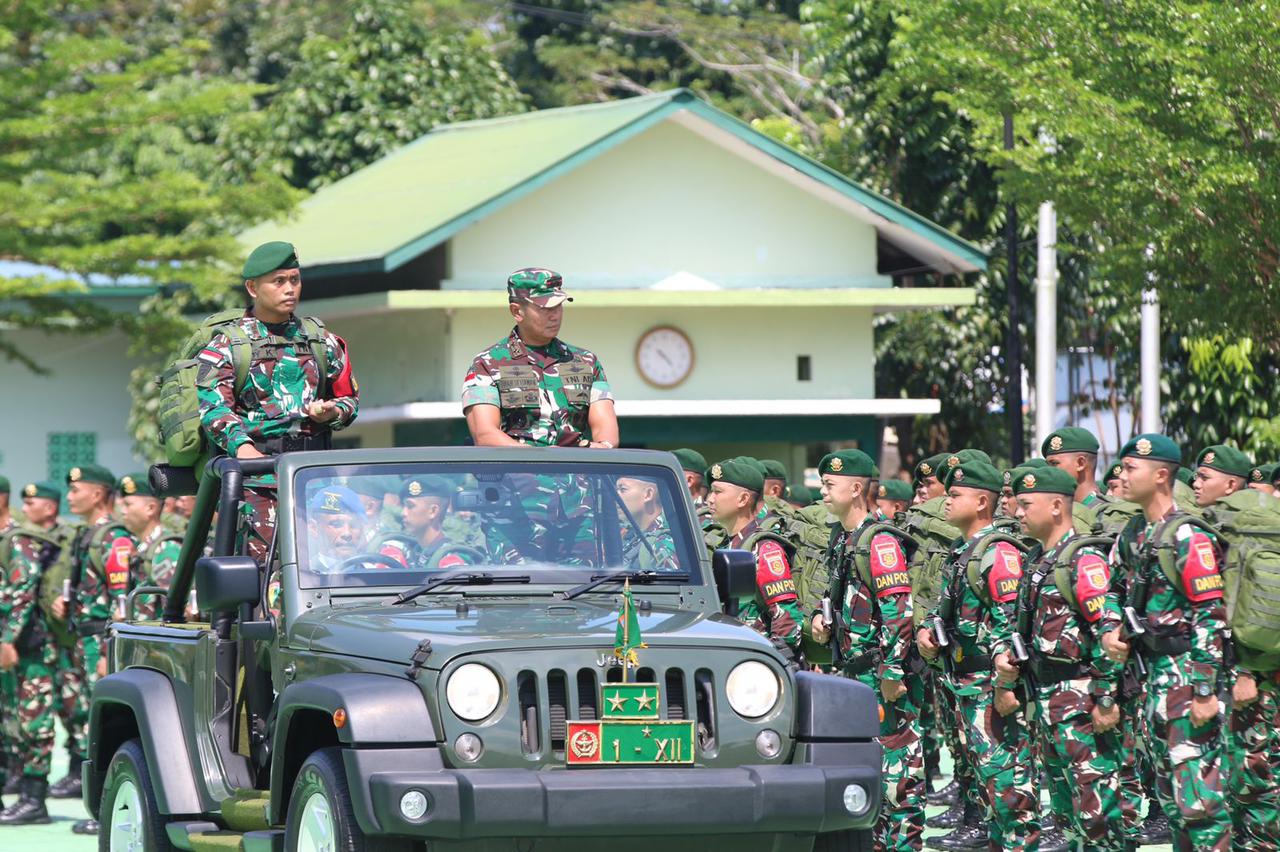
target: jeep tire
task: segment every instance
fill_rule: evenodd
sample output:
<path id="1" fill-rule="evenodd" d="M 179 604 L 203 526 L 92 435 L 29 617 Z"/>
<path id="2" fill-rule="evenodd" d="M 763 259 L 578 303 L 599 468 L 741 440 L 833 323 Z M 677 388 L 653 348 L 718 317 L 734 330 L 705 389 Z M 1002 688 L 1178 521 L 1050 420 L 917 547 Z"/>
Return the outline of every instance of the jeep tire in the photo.
<path id="1" fill-rule="evenodd" d="M 296 778 L 289 802 L 286 820 L 285 848 L 287 852 L 316 852 L 326 837 L 334 838 L 329 848 L 337 852 L 405 852 L 413 847 L 409 841 L 392 838 L 367 838 L 356 821 L 339 748 L 325 748 L 312 753 L 304 762 Z"/>
<path id="2" fill-rule="evenodd" d="M 139 740 L 135 738 L 124 742 L 114 754 L 108 766 L 99 812 L 101 825 L 98 834 L 100 852 L 110 852 L 114 849 L 144 849 L 150 852 L 172 852 L 175 848 L 170 844 L 165 827 L 165 818 L 159 813 L 143 747 Z"/>
<path id="3" fill-rule="evenodd" d="M 851 829 L 820 834 L 815 837 L 813 852 L 871 852 L 874 846 L 874 832 L 870 830 L 856 830 Z"/>

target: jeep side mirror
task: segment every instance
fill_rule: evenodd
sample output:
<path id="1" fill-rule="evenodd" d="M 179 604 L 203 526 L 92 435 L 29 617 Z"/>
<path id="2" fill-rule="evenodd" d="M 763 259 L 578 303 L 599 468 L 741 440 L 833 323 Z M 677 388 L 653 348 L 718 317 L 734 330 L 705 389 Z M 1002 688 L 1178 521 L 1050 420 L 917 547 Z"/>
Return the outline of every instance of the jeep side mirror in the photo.
<path id="1" fill-rule="evenodd" d="M 722 609 L 728 615 L 737 616 L 739 599 L 754 596 L 756 588 L 756 561 L 754 556 L 749 550 L 721 549 L 713 552 L 712 557 L 713 575 Z"/>
<path id="2" fill-rule="evenodd" d="M 259 568 L 255 560 L 246 556 L 205 556 L 196 561 L 195 578 L 199 609 L 206 612 L 237 610 L 243 604 L 257 605 L 261 595 Z"/>

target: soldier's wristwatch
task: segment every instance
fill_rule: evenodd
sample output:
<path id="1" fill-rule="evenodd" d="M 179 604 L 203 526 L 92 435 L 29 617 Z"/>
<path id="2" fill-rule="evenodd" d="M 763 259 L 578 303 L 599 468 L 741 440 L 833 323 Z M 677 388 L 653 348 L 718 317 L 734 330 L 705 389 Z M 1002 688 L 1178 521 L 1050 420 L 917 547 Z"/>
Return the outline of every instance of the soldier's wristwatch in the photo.
<path id="1" fill-rule="evenodd" d="M 1206 698 L 1214 695 L 1214 690 L 1211 684 L 1206 682 L 1202 682 L 1195 685 L 1194 690 L 1195 696 L 1199 698 Z"/>
<path id="2" fill-rule="evenodd" d="M 1099 696 L 1094 700 L 1097 706 L 1104 710 L 1109 710 L 1114 707 L 1116 703 L 1114 697 L 1108 694 Z"/>

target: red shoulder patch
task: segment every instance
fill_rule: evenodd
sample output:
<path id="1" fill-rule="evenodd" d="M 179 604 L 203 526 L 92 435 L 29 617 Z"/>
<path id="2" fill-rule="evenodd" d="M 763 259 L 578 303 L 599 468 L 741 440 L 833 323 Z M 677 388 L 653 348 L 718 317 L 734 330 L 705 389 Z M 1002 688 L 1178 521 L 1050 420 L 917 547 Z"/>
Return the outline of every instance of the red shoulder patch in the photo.
<path id="1" fill-rule="evenodd" d="M 1008 542 L 1000 541 L 994 545 L 994 561 L 988 576 L 989 592 L 994 602 L 1001 603 L 1008 603 L 1017 597 L 1019 583 L 1022 576 L 1022 553 Z"/>
<path id="2" fill-rule="evenodd" d="M 870 568 L 873 590 L 876 597 L 883 597 L 910 592 L 911 587 L 906 558 L 899 541 L 895 536 L 887 533 L 880 533 L 873 537 L 870 549 Z"/>
<path id="3" fill-rule="evenodd" d="M 1182 573 L 1183 590 L 1190 601 L 1197 603 L 1223 598 L 1224 593 L 1224 580 L 1219 568 L 1213 543 L 1209 537 L 1202 532 L 1194 532 L 1189 540 L 1187 554 Z"/>
<path id="4" fill-rule="evenodd" d="M 456 553 L 451 553 L 441 558 L 438 565 L 439 569 L 446 569 L 461 566 L 467 564 L 466 560 L 460 555 Z"/>
<path id="5" fill-rule="evenodd" d="M 757 572 L 757 586 L 762 597 L 767 604 L 781 603 L 797 600 L 797 594 L 789 563 L 785 551 L 778 542 L 766 539 L 756 546 Z"/>
<path id="6" fill-rule="evenodd" d="M 1095 622 L 1101 617 L 1106 594 L 1110 587 L 1111 572 L 1108 563 L 1096 554 L 1086 553 L 1078 558 L 1076 564 L 1076 597 L 1080 613 L 1087 622 Z"/>
<path id="7" fill-rule="evenodd" d="M 130 536 L 120 535 L 111 541 L 104 567 L 108 588 L 113 591 L 127 590 L 129 583 L 129 564 L 134 551 L 134 541 Z"/>
<path id="8" fill-rule="evenodd" d="M 345 357 L 342 368 L 339 374 L 330 385 L 331 398 L 347 397 L 354 396 L 358 390 L 352 370 L 352 361 L 345 342 L 341 337 L 333 335 Z"/>
<path id="9" fill-rule="evenodd" d="M 386 556 L 398 562 L 402 565 L 407 568 L 408 564 L 407 556 L 403 548 L 398 544 L 394 542 L 385 542 L 378 551 L 380 555 Z"/>

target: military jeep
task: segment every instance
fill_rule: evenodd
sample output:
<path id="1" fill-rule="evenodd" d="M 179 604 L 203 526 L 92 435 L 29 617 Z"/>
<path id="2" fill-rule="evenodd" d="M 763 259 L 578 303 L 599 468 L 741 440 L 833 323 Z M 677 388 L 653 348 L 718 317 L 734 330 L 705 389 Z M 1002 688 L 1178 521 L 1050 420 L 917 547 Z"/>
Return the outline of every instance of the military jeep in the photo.
<path id="1" fill-rule="evenodd" d="M 755 592 L 756 566 L 749 552 L 705 550 L 680 468 L 670 454 L 649 451 L 441 448 L 290 453 L 264 460 L 216 459 L 204 472 L 179 563 L 158 621 L 133 619 L 133 602 L 165 590 L 134 589 L 126 616 L 111 627 L 110 669 L 92 695 L 89 756 L 83 770 L 85 805 L 100 821 L 102 850 L 653 850 L 869 850 L 882 794 L 877 698 L 861 683 L 793 670 L 786 655 L 725 611 Z M 263 494 L 276 500 L 273 540 L 253 540 L 252 505 L 264 512 Z M 152 479 L 166 493 L 197 490 L 165 473 L 157 468 Z M 202 620 L 186 620 L 193 586 Z"/>

